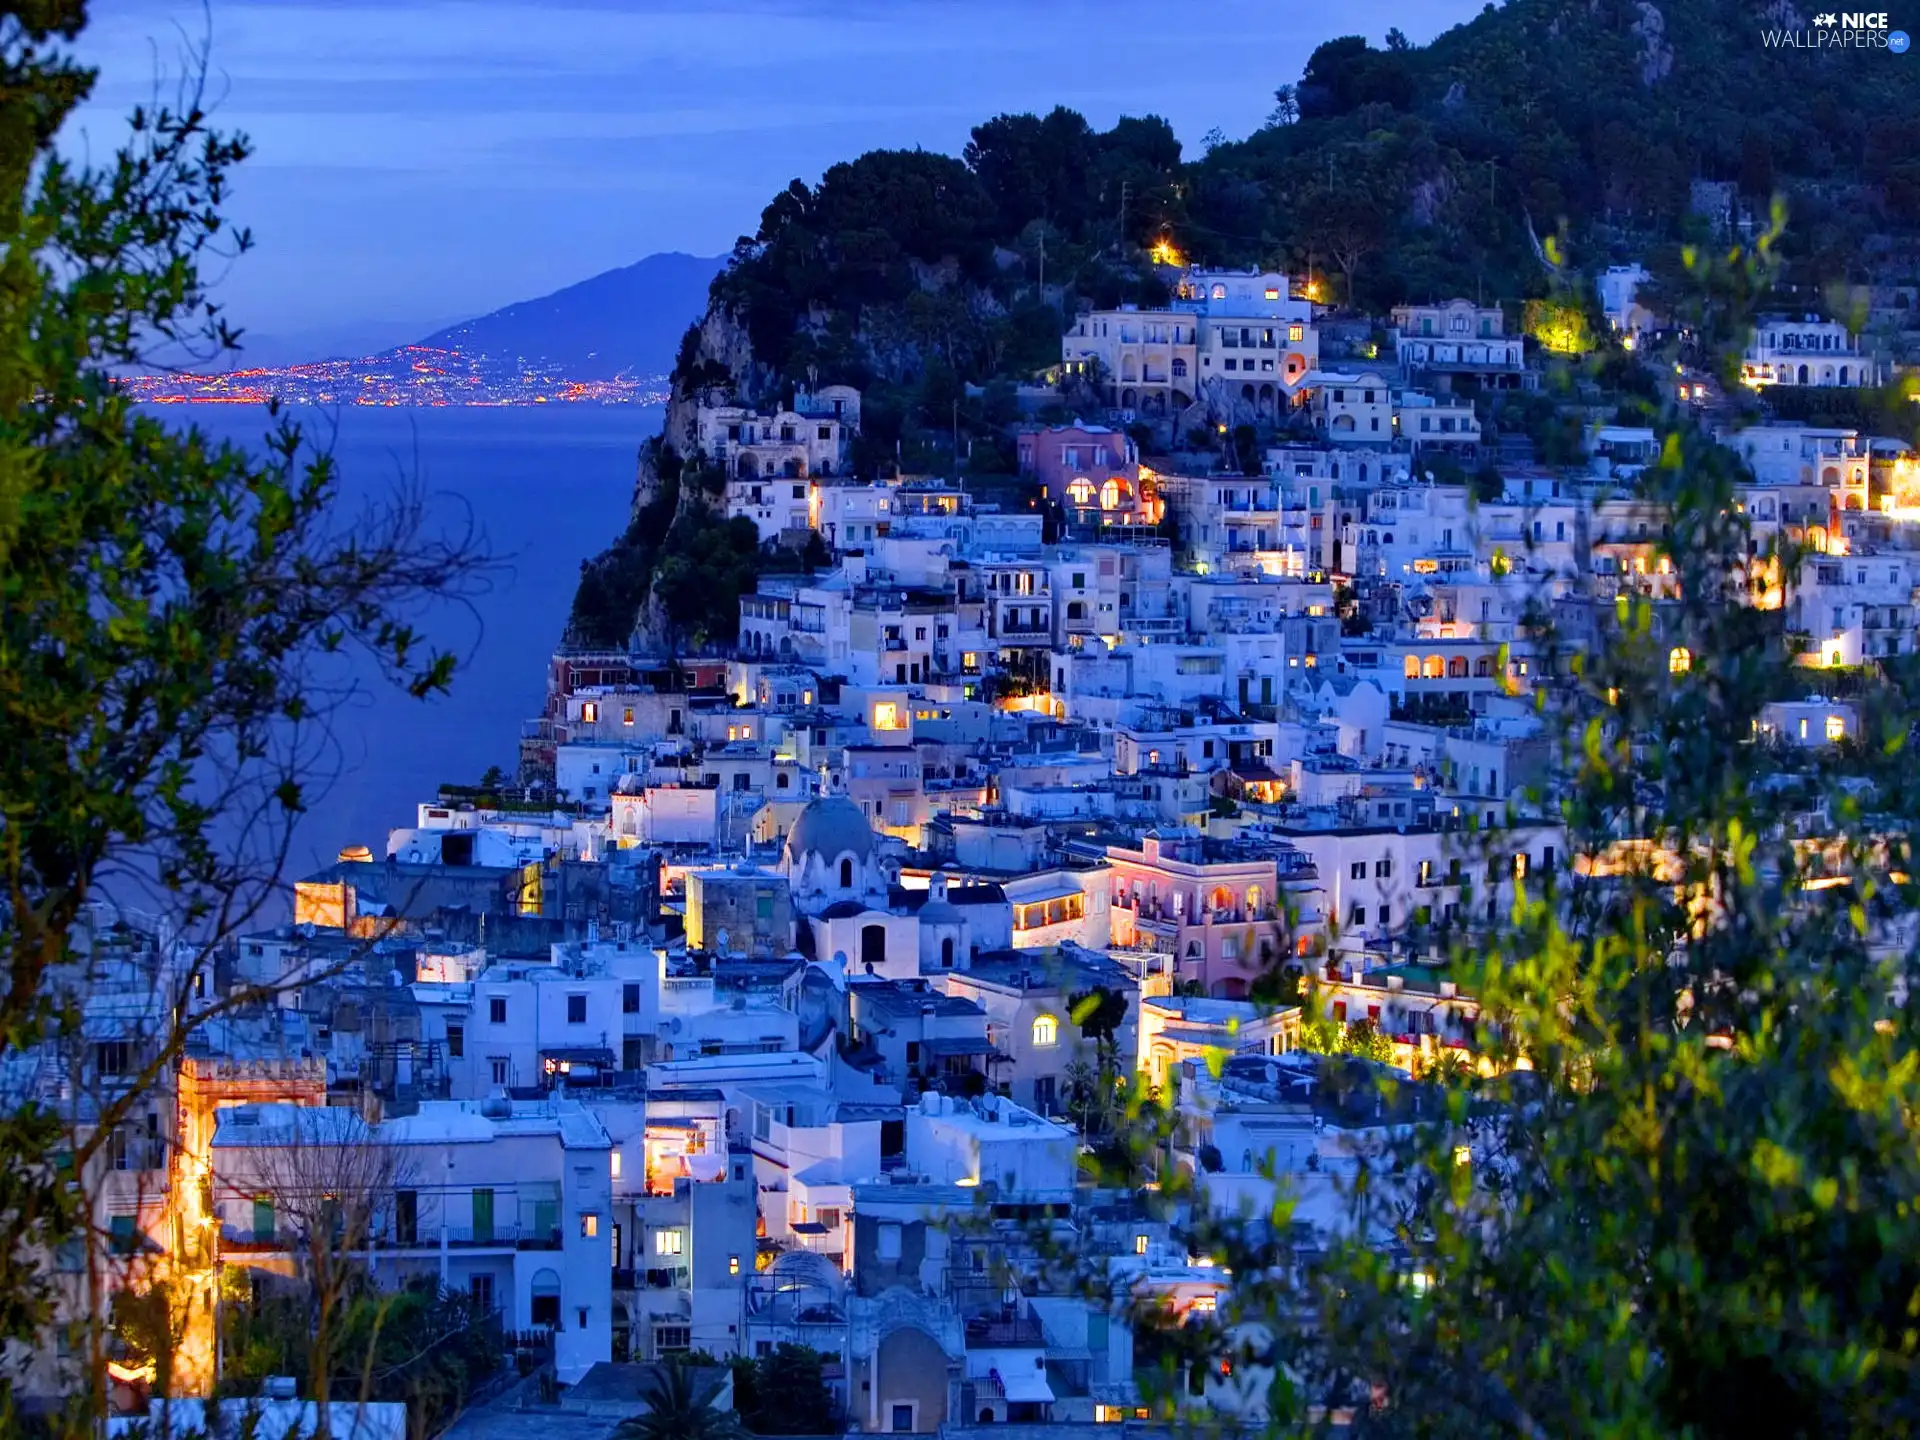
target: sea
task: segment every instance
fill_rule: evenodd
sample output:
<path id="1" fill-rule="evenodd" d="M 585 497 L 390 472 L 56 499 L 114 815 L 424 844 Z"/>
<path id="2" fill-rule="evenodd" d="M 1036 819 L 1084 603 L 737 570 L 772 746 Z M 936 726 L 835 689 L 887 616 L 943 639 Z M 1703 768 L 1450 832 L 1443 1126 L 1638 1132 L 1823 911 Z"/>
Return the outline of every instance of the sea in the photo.
<path id="1" fill-rule="evenodd" d="M 549 659 L 562 633 L 582 560 L 602 550 L 627 525 L 638 449 L 662 420 L 657 407 L 577 405 L 437 408 L 297 407 L 287 412 L 338 464 L 342 514 L 392 493 L 397 484 L 415 485 L 427 495 L 430 526 L 444 534 L 461 534 L 471 525 L 498 563 L 467 605 L 421 612 L 420 629 L 459 658 L 450 693 L 421 701 L 384 682 L 370 662 L 348 662 L 349 692 L 334 715 L 325 789 L 310 795 L 290 853 L 289 880 L 330 862 L 344 846 L 362 844 L 382 856 L 388 828 L 414 823 L 417 803 L 432 800 L 441 782 L 474 783 L 493 764 L 512 775 L 522 721 L 541 712 Z M 273 423 L 264 408 L 169 404 L 156 410 L 167 423 L 257 449 Z"/>

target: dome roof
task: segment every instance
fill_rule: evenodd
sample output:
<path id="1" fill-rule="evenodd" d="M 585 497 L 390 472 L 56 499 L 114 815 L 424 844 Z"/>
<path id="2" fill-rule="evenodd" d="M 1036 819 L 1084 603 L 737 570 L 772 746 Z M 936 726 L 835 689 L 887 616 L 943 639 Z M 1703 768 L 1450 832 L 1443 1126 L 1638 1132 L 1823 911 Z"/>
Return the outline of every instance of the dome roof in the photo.
<path id="1" fill-rule="evenodd" d="M 786 841 L 786 852 L 794 861 L 814 852 L 830 861 L 849 851 L 860 860 L 866 860 L 874 850 L 874 834 L 864 813 L 852 800 L 844 796 L 829 796 L 813 800 L 804 807 L 794 822 Z"/>
<path id="2" fill-rule="evenodd" d="M 924 904 L 917 913 L 921 923 L 931 925 L 957 925 L 965 922 L 965 916 L 957 907 L 942 899 L 931 899 Z"/>

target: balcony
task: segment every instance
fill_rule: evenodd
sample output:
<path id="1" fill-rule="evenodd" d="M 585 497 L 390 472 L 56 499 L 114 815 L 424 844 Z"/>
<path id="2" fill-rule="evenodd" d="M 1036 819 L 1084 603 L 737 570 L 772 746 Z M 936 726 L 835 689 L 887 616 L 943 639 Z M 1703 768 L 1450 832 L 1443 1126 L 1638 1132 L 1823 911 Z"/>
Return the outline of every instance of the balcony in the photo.
<path id="1" fill-rule="evenodd" d="M 984 1317 L 970 1317 L 964 1323 L 967 1349 L 1000 1348 L 1037 1348 L 1045 1345 L 1044 1331 L 1038 1321 L 1030 1317 L 1019 1317 L 1011 1319 L 995 1319 Z"/>

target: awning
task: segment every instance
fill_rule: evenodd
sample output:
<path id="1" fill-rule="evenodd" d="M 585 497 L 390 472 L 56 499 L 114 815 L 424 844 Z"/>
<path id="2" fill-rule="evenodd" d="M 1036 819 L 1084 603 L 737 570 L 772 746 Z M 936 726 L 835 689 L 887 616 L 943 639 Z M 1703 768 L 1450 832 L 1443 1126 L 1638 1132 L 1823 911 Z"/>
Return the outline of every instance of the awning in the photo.
<path id="1" fill-rule="evenodd" d="M 937 1038 L 923 1042 L 923 1049 L 931 1055 L 941 1057 L 954 1057 L 991 1054 L 994 1050 L 992 1043 L 983 1037 L 964 1037 L 960 1038 Z"/>
<path id="2" fill-rule="evenodd" d="M 1055 1398 L 1043 1371 L 1036 1370 L 1028 1373 L 996 1373 L 1004 1397 L 1010 1402 L 1017 1403 L 1052 1403 Z"/>
<path id="3" fill-rule="evenodd" d="M 1016 882 L 1004 886 L 1008 902 L 1013 905 L 1026 905 L 1067 898 L 1084 893 L 1082 886 L 1069 880 L 1063 878 L 1037 882 L 1029 888 Z"/>

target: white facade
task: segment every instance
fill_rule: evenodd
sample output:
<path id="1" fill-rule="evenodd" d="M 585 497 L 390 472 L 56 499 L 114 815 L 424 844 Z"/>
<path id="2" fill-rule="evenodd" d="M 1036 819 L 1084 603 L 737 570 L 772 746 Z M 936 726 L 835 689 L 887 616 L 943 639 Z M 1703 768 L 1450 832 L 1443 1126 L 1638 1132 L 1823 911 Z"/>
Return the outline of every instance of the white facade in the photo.
<path id="1" fill-rule="evenodd" d="M 1810 315 L 1801 317 L 1769 316 L 1760 319 L 1742 360 L 1741 378 L 1745 384 L 1761 387 L 1773 384 L 1854 388 L 1877 384 L 1880 366 L 1844 324 Z"/>
<path id="2" fill-rule="evenodd" d="M 339 1206 L 363 1203 L 348 1191 L 356 1177 L 375 1177 L 372 1218 L 358 1253 L 374 1282 L 395 1285 L 420 1276 L 469 1293 L 513 1329 L 552 1328 L 557 1375 L 568 1384 L 611 1355 L 612 1314 L 609 1238 L 612 1213 L 609 1137 L 596 1118 L 576 1101 L 422 1102 L 418 1113 L 368 1127 L 352 1110 L 272 1104 L 238 1106 L 221 1112 L 211 1146 L 213 1202 L 228 1268 L 281 1268 L 296 1256 L 327 1195 Z"/>

